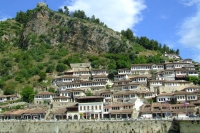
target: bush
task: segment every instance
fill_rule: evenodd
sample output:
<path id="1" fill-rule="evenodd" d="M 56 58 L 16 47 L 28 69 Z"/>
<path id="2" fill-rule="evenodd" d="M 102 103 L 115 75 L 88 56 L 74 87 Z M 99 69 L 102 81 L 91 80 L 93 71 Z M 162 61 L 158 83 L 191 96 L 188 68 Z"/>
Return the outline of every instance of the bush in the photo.
<path id="1" fill-rule="evenodd" d="M 53 88 L 49 88 L 49 90 L 47 91 L 54 93 L 55 93 L 55 89 Z"/>
<path id="2" fill-rule="evenodd" d="M 43 63 L 39 63 L 37 66 L 38 69 L 42 70 L 44 68 L 44 64 Z"/>
<path id="3" fill-rule="evenodd" d="M 65 71 L 67 68 L 65 64 L 61 63 L 59 63 L 56 68 L 56 71 L 61 72 Z"/>
<path id="4" fill-rule="evenodd" d="M 22 99 L 24 102 L 28 102 L 28 103 L 33 101 L 33 97 L 35 93 L 34 94 L 33 88 L 32 88 L 28 86 L 24 87 L 26 88 L 23 88 L 21 93 Z"/>
<path id="5" fill-rule="evenodd" d="M 53 72 L 55 68 L 54 65 L 49 65 L 46 70 L 47 73 L 52 73 Z"/>
<path id="6" fill-rule="evenodd" d="M 18 74 L 15 76 L 15 80 L 21 83 L 25 82 L 24 81 L 24 79 L 22 75 Z"/>
<path id="7" fill-rule="evenodd" d="M 4 88 L 4 95 L 11 95 L 15 93 L 15 88 L 17 84 L 17 82 L 9 82 L 9 84 L 8 82 Z"/>
<path id="8" fill-rule="evenodd" d="M 40 72 L 39 75 L 40 79 L 39 80 L 41 81 L 45 79 L 46 77 L 46 73 L 44 72 Z"/>

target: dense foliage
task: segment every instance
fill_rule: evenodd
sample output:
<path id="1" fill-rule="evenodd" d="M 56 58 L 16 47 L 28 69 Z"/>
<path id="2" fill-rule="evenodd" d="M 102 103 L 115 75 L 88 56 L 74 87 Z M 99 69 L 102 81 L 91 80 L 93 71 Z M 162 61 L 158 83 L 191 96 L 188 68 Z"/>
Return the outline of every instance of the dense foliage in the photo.
<path id="1" fill-rule="evenodd" d="M 33 88 L 32 88 L 28 86 L 26 86 L 26 87 L 22 89 L 21 93 L 22 99 L 24 102 L 28 102 L 29 103 L 33 101 L 35 92 L 34 92 Z"/>

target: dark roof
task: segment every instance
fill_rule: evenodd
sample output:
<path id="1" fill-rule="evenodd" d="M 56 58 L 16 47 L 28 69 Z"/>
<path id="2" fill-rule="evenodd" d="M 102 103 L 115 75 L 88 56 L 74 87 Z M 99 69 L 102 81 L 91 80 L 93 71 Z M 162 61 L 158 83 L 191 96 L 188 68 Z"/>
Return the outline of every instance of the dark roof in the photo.
<path id="1" fill-rule="evenodd" d="M 80 97 L 76 99 L 104 99 L 104 97 L 100 96 L 86 96 L 84 97 Z"/>
<path id="2" fill-rule="evenodd" d="M 65 114 L 67 110 L 66 108 L 60 108 L 56 110 L 52 113 L 55 114 Z"/>
<path id="3" fill-rule="evenodd" d="M 37 94 L 35 95 L 56 95 L 56 94 L 51 92 L 45 91 L 44 92 L 40 92 Z"/>
<path id="4" fill-rule="evenodd" d="M 131 64 L 131 66 L 152 66 L 154 64 Z"/>
<path id="5" fill-rule="evenodd" d="M 133 109 L 124 109 L 122 110 L 113 110 L 109 111 L 109 113 L 114 114 L 118 113 L 123 114 L 123 113 L 128 114 L 126 113 L 131 114 L 133 111 Z"/>

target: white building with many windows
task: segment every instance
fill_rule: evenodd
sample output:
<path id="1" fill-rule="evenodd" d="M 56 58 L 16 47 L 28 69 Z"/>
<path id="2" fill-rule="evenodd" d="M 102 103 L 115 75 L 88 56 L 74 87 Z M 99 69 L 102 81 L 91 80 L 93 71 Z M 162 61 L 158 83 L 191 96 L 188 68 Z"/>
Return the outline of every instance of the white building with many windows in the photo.
<path id="1" fill-rule="evenodd" d="M 104 114 L 103 116 L 104 110 L 104 104 L 103 106 L 104 101 L 104 97 L 100 96 L 88 96 L 84 97 L 81 97 L 77 99 L 78 105 L 78 110 L 79 114 L 81 113 L 85 119 L 98 119 L 103 118 Z"/>

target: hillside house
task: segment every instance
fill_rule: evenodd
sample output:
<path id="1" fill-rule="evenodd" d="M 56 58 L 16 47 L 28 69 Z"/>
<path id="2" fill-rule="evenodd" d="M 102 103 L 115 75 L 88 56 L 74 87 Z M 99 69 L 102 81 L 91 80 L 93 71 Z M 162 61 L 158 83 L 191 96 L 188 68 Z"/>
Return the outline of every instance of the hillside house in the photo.
<path id="1" fill-rule="evenodd" d="M 92 77 L 93 76 L 107 76 L 108 74 L 106 70 L 104 69 L 95 69 L 91 70 Z"/>
<path id="2" fill-rule="evenodd" d="M 56 98 L 56 94 L 51 92 L 43 91 L 45 92 L 40 92 L 34 96 L 34 104 L 41 104 L 45 102 L 47 103 L 51 103 L 51 99 L 52 101 L 55 96 Z"/>
<path id="3" fill-rule="evenodd" d="M 131 70 L 129 68 L 125 68 L 123 69 L 118 69 L 118 75 L 130 75 L 131 74 Z"/>
<path id="4" fill-rule="evenodd" d="M 151 74 L 152 70 L 152 64 L 131 64 L 131 73 L 134 75 L 147 75 Z"/>
<path id="5" fill-rule="evenodd" d="M 128 118 L 132 118 L 133 109 L 134 105 L 133 103 L 110 103 L 104 106 L 104 118 L 119 119 Z"/>
<path id="6" fill-rule="evenodd" d="M 15 94 L 11 95 L 0 95 L 0 102 L 13 101 L 18 99 L 20 98 L 16 95 L 18 94 Z"/>
<path id="7" fill-rule="evenodd" d="M 156 100 L 158 103 L 162 103 L 171 102 L 176 99 L 174 99 L 174 94 L 172 93 L 162 93 L 158 95 L 157 94 Z"/>

